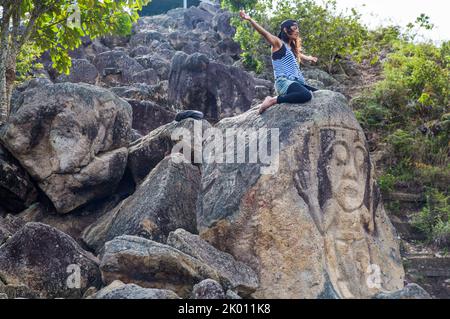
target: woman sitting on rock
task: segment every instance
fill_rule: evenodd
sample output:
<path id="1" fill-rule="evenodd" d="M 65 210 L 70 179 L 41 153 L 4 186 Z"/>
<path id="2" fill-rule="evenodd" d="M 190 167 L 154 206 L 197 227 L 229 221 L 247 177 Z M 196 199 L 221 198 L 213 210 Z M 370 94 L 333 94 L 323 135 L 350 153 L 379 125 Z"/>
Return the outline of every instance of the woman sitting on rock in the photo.
<path id="1" fill-rule="evenodd" d="M 277 38 L 267 31 L 248 15 L 244 11 L 240 11 L 240 17 L 244 20 L 250 21 L 251 25 L 272 45 L 272 61 L 275 79 L 275 87 L 279 96 L 275 97 L 268 96 L 260 106 L 259 112 L 262 113 L 273 105 L 281 103 L 304 103 L 312 100 L 312 92 L 318 90 L 305 84 L 305 80 L 299 66 L 298 61 L 302 59 L 306 61 L 317 62 L 317 57 L 307 56 L 301 53 L 301 39 L 299 36 L 299 30 L 298 23 L 293 20 L 286 20 L 281 25 L 281 30 Z"/>

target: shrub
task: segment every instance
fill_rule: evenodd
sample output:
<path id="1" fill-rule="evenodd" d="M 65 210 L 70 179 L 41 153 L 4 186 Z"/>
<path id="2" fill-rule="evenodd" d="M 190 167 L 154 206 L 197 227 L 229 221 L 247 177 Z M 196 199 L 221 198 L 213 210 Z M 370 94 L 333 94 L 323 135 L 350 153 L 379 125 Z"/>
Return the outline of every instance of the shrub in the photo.
<path id="1" fill-rule="evenodd" d="M 420 212 L 420 213 L 413 218 L 413 225 L 423 232 L 427 237 L 429 241 L 441 247 L 450 245 L 450 207 L 449 202 L 450 196 L 435 189 L 429 188 L 426 193 L 427 197 L 427 204 Z"/>
<path id="2" fill-rule="evenodd" d="M 378 184 L 381 191 L 385 193 L 388 192 L 392 191 L 394 189 L 395 183 L 397 179 L 394 175 L 387 173 L 389 174 L 384 174 L 379 177 L 378 180 Z"/>

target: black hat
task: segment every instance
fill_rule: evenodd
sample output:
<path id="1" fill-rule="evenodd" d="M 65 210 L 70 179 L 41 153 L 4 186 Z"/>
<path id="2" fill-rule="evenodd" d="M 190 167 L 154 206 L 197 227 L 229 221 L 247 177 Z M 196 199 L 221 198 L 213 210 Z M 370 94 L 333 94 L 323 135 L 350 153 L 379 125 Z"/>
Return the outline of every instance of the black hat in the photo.
<path id="1" fill-rule="evenodd" d="M 284 28 L 287 28 L 289 30 L 292 26 L 297 25 L 298 27 L 298 22 L 294 20 L 289 19 L 284 21 L 283 21 L 281 25 L 280 30 L 279 37 L 281 38 L 282 33 L 284 32 Z"/>

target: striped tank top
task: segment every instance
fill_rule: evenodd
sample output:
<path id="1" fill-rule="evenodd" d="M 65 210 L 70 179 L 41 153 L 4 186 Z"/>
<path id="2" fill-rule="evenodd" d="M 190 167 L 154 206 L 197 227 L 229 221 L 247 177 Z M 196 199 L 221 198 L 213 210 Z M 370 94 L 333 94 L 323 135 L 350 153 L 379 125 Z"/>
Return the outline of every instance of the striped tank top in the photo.
<path id="1" fill-rule="evenodd" d="M 305 84 L 305 80 L 303 75 L 301 71 L 297 60 L 289 45 L 283 42 L 282 47 L 277 51 L 272 54 L 272 62 L 274 73 L 275 79 L 282 77 L 285 77 L 292 80 L 297 80 L 304 84 Z"/>

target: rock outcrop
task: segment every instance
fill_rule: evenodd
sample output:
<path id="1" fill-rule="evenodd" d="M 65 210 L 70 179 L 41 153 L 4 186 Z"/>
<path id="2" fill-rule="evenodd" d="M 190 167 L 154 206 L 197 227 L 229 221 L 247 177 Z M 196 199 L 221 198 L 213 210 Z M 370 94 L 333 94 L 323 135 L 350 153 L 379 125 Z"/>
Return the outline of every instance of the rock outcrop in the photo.
<path id="1" fill-rule="evenodd" d="M 274 91 L 271 69 L 259 75 L 243 70 L 240 45 L 231 39 L 237 30 L 229 24 L 232 14 L 216 4 L 202 2 L 198 7 L 170 10 L 168 14 L 139 18 L 130 37 L 106 36 L 94 40 L 84 37 L 80 48 L 69 52 L 73 62 L 70 75 L 57 74 L 48 53 L 39 58 L 45 69 L 36 72 L 45 78 L 32 79 L 18 86 L 12 96 L 12 112 L 8 121 L 0 130 L 0 298 L 168 299 L 315 298 L 359 298 L 394 299 L 429 298 L 428 294 L 415 284 L 404 287 L 404 275 L 396 233 L 385 212 L 375 180 L 366 137 L 342 95 L 329 91 L 314 92 L 313 100 L 303 105 L 276 105 L 260 116 L 254 106 Z M 332 76 L 318 69 L 303 68 L 307 83 L 320 89 L 341 90 L 345 75 Z M 81 247 L 97 253 L 97 258 Z M 270 54 L 263 58 L 270 65 Z"/>
<path id="2" fill-rule="evenodd" d="M 197 232 L 196 225 L 196 209 L 195 204 L 200 184 L 200 172 L 198 168 L 189 163 L 185 163 L 181 154 L 177 153 L 169 156 L 159 163 L 136 190 L 134 194 L 120 203 L 116 208 L 85 230 L 83 238 L 87 245 L 99 252 L 105 243 L 120 235 L 136 235 L 157 241 L 164 242 L 171 231 L 182 228 L 194 233 Z"/>
<path id="3" fill-rule="evenodd" d="M 248 266 L 241 262 L 236 261 L 232 256 L 216 249 L 196 235 L 190 233 L 181 228 L 169 234 L 167 244 L 197 259 L 215 269 L 219 274 L 226 287 L 237 291 L 242 295 L 248 296 L 258 288 L 258 279 L 256 273 Z"/>
<path id="4" fill-rule="evenodd" d="M 72 59 L 72 64 L 69 75 L 62 74 L 55 80 L 58 82 L 87 83 L 90 84 L 96 84 L 98 80 L 99 73 L 95 66 L 85 59 Z"/>
<path id="5" fill-rule="evenodd" d="M 53 85 L 44 85 L 34 89 L 25 90 L 20 97 L 0 138 L 2 142 L 27 171 L 50 199 L 59 213 L 67 213 L 93 199 L 111 194 L 121 179 L 126 166 L 128 152 L 126 148 L 130 140 L 132 115 L 130 105 L 107 90 L 85 84 L 62 83 Z"/>
<path id="6" fill-rule="evenodd" d="M 194 163 L 195 148 L 200 149 L 203 141 L 202 138 L 204 132 L 212 126 L 205 120 L 199 121 L 189 118 L 179 122 L 173 121 L 152 131 L 147 135 L 135 141 L 130 145 L 129 154 L 128 166 L 137 185 L 141 183 L 147 176 L 154 167 L 168 155 L 170 154 L 174 146 L 178 144 L 182 144 L 188 161 Z M 197 124 L 199 129 L 195 130 Z M 189 141 L 188 145 L 184 144 Z M 188 134 L 191 136 L 186 136 Z"/>
<path id="7" fill-rule="evenodd" d="M 222 130 L 231 129 L 278 129 L 279 141 L 279 150 L 272 147 L 272 161 L 268 163 L 260 159 L 254 164 L 203 164 L 202 169 L 202 188 L 199 196 L 197 220 L 201 236 L 219 249 L 227 252 L 254 269 L 259 274 L 260 286 L 253 296 L 257 298 L 363 298 L 372 296 L 381 290 L 394 291 L 402 288 L 404 274 L 395 230 L 385 213 L 373 175 L 373 171 L 364 134 L 342 94 L 329 91 L 315 91 L 313 101 L 302 105 L 277 105 L 259 117 L 257 110 L 251 110 L 239 116 L 222 120 L 216 127 Z M 274 141 L 264 135 L 259 147 L 273 146 Z M 246 144 L 245 151 L 249 152 L 251 141 Z"/>
<path id="8" fill-rule="evenodd" d="M 422 288 L 419 285 L 415 284 L 409 284 L 400 290 L 388 293 L 384 292 L 382 292 L 378 294 L 373 298 L 375 299 L 393 299 L 397 300 L 420 299 L 432 299 L 430 295 Z"/>
<path id="9" fill-rule="evenodd" d="M 84 250 L 71 238 L 65 234 L 49 226 L 39 223 L 28 223 L 18 231 L 0 247 L 0 278 L 3 283 L 10 286 L 25 286 L 29 293 L 41 298 L 81 298 L 88 287 L 100 285 L 100 274 L 98 266 L 99 262 L 94 256 Z"/>
<path id="10" fill-rule="evenodd" d="M 37 191 L 28 173 L 23 169 L 18 161 L 0 144 L 0 206 L 4 208 L 7 211 L 14 213 L 18 213 L 30 205 L 37 200 Z"/>
<path id="11" fill-rule="evenodd" d="M 165 124 L 172 122 L 176 114 L 172 111 L 166 108 L 160 106 L 153 102 L 149 101 L 127 100 L 127 102 L 131 105 L 133 112 L 133 121 L 132 125 L 133 129 L 137 130 L 140 134 L 145 135 Z"/>
<path id="12" fill-rule="evenodd" d="M 131 236 L 120 236 L 111 241 L 106 243 L 101 259 L 100 269 L 101 269 L 103 281 L 107 284 L 117 280 L 127 283 L 133 283 L 148 288 L 167 289 L 175 292 L 182 297 L 188 297 L 194 285 L 199 282 L 205 279 L 211 278 L 217 281 L 219 280 L 219 276 L 212 268 L 198 260 L 172 247 L 139 237 Z"/>
<path id="13" fill-rule="evenodd" d="M 238 113 L 238 114 L 249 109 L 253 100 L 255 92 L 255 82 L 252 76 L 243 70 L 236 67 L 223 65 L 209 60 L 208 56 L 198 53 L 190 55 L 180 52 L 173 57 L 169 80 L 169 90 L 168 95 L 169 103 L 177 107 L 202 111 L 208 119 L 215 120 Z"/>
<path id="14" fill-rule="evenodd" d="M 225 293 L 221 285 L 217 282 L 211 279 L 206 279 L 199 283 L 194 286 L 193 289 L 191 298 L 194 299 L 225 299 Z"/>
<path id="15" fill-rule="evenodd" d="M 113 282 L 109 285 L 98 292 L 93 296 L 89 299 L 151 299 L 179 299 L 179 297 L 173 292 L 169 290 L 144 288 L 134 284 L 125 284 L 118 280 Z"/>

